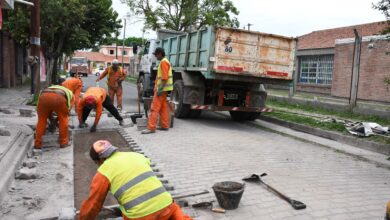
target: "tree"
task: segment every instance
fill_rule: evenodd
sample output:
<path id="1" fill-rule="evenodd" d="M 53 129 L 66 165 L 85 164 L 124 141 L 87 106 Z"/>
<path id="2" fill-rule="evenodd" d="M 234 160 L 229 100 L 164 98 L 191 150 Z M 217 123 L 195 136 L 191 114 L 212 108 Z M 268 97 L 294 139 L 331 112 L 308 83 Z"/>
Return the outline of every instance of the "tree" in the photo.
<path id="1" fill-rule="evenodd" d="M 127 0 L 127 4 L 129 5 L 131 11 L 136 15 L 143 15 L 145 18 L 145 24 L 146 28 L 154 30 L 161 28 L 164 28 L 179 31 L 186 31 L 191 27 L 200 28 L 206 25 L 216 25 L 232 27 L 239 27 L 239 23 L 236 17 L 231 17 L 231 15 L 238 15 L 239 13 L 238 9 L 234 6 L 231 0 Z"/>
<path id="2" fill-rule="evenodd" d="M 375 4 L 373 4 L 373 8 L 378 10 L 382 12 L 385 16 L 389 24 L 389 26 L 381 33 L 385 34 L 390 33 L 390 0 L 381 0 Z"/>
<path id="3" fill-rule="evenodd" d="M 70 55 L 77 49 L 90 48 L 98 44 L 106 37 L 119 28 L 121 29 L 120 20 L 117 20 L 118 15 L 111 7 L 112 3 L 111 0 L 49 0 L 47 1 L 41 1 L 41 47 L 44 52 L 44 56 L 48 62 L 47 75 L 47 81 L 50 85 L 51 81 L 56 81 L 52 77 L 56 71 L 56 67 L 59 59 L 63 54 Z M 28 44 L 30 35 L 28 27 L 30 22 L 29 18 L 30 9 L 25 7 L 21 7 L 9 15 L 9 19 L 4 22 L 6 28 L 17 41 Z"/>

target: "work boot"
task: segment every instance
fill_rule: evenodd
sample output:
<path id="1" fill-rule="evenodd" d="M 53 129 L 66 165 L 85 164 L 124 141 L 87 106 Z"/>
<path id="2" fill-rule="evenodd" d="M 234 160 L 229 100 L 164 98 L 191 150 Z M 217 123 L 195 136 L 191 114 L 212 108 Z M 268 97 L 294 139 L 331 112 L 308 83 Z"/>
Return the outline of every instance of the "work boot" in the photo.
<path id="1" fill-rule="evenodd" d="M 146 130 L 142 130 L 141 133 L 142 134 L 151 134 L 156 132 L 148 129 L 144 129 Z"/>
<path id="2" fill-rule="evenodd" d="M 122 107 L 120 106 L 117 107 L 118 112 L 122 113 L 120 112 L 122 112 Z"/>
<path id="3" fill-rule="evenodd" d="M 43 153 L 42 149 L 39 149 L 34 147 L 32 151 L 32 156 L 39 156 L 43 154 Z"/>
<path id="4" fill-rule="evenodd" d="M 158 125 L 157 130 L 166 131 L 170 130 L 168 129 L 170 128 L 164 128 L 159 126 Z"/>
<path id="5" fill-rule="evenodd" d="M 68 144 L 62 144 L 61 143 L 60 148 L 65 148 L 70 146 L 69 142 Z"/>
<path id="6" fill-rule="evenodd" d="M 78 127 L 80 128 L 84 128 L 88 127 L 88 124 L 86 123 L 82 123 L 81 125 L 80 123 Z"/>

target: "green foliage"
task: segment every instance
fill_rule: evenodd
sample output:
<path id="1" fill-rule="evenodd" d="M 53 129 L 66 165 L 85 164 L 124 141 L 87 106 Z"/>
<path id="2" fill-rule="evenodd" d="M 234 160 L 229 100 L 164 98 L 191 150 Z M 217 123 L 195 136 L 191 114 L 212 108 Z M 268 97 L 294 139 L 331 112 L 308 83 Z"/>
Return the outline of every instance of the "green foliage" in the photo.
<path id="1" fill-rule="evenodd" d="M 372 5 L 374 9 L 376 9 L 382 12 L 385 16 L 389 24 L 389 25 L 386 29 L 382 31 L 382 34 L 385 34 L 390 33 L 390 0 L 381 0 L 375 4 Z"/>
<path id="2" fill-rule="evenodd" d="M 114 37 L 107 37 L 103 39 L 102 40 L 99 45 L 97 45 L 96 49 L 98 49 L 100 45 L 111 45 L 115 43 L 118 45 L 122 45 L 123 41 L 123 39 L 118 39 Z M 126 38 L 124 43 L 126 47 L 127 46 L 131 46 L 129 47 L 136 45 L 141 45 L 143 41 L 144 42 L 147 40 L 142 40 L 142 38 L 138 37 L 128 37 L 130 38 Z"/>
<path id="3" fill-rule="evenodd" d="M 121 28 L 120 21 L 117 20 L 118 14 L 111 8 L 112 0 L 48 0 L 46 1 L 41 1 L 41 48 L 43 49 L 45 58 L 48 62 L 47 77 L 49 83 L 55 79 L 55 73 L 58 60 L 63 54 L 70 55 L 76 50 L 86 48 L 90 48 L 98 44 L 107 36 Z M 9 12 L 9 16 L 4 21 L 4 28 L 9 31 L 16 41 L 23 45 L 28 45 L 30 33 L 30 13 L 31 8 L 17 4 L 17 9 L 13 12 Z"/>
<path id="4" fill-rule="evenodd" d="M 231 0 L 127 0 L 127 4 L 129 5 L 131 11 L 137 15 L 141 15 L 145 16 L 145 24 L 146 28 L 154 30 L 161 28 L 164 28 L 179 31 L 186 31 L 190 26 L 194 26 L 196 28 L 200 28 L 206 25 L 215 25 L 233 27 L 239 27 L 239 23 L 236 17 L 231 17 L 231 15 L 238 15 L 239 13 L 238 9 L 234 6 Z"/>

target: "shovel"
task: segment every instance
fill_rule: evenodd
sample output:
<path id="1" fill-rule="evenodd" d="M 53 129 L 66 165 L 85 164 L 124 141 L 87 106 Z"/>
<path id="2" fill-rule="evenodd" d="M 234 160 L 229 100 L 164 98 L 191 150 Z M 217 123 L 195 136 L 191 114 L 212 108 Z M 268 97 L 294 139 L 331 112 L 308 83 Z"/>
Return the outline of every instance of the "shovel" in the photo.
<path id="1" fill-rule="evenodd" d="M 143 114 L 141 114 L 140 107 L 139 93 L 138 91 L 137 99 L 138 109 L 138 113 L 131 115 L 130 117 L 134 125 L 135 123 L 136 125 L 136 119 L 138 118 L 142 118 L 143 116 Z"/>
<path id="2" fill-rule="evenodd" d="M 260 174 L 262 175 L 253 174 L 250 176 L 246 177 L 241 180 L 249 182 L 255 182 L 263 184 L 269 190 L 277 195 L 281 198 L 289 203 L 293 208 L 297 210 L 304 209 L 306 208 L 306 205 L 300 201 L 294 200 L 288 197 L 277 190 L 264 182 L 261 178 L 262 177 L 267 175 L 266 173 Z"/>

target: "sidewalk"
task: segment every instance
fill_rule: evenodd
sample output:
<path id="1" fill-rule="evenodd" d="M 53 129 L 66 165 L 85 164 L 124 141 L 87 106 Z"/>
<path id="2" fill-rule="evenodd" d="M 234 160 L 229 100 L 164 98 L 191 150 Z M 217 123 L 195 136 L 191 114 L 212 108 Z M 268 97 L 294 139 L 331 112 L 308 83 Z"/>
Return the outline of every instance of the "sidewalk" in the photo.
<path id="1" fill-rule="evenodd" d="M 267 89 L 268 94 L 268 98 L 286 101 L 290 103 L 297 104 L 307 104 L 318 107 L 339 111 L 345 111 L 349 109 L 349 100 L 345 98 L 333 97 L 329 95 L 321 94 L 316 94 L 304 92 L 298 92 L 291 98 L 288 97 L 289 93 L 288 90 Z M 363 101 L 359 100 L 361 101 L 357 101 L 357 106 L 353 110 L 353 112 L 365 115 L 374 115 L 386 118 L 390 118 L 390 103 L 385 103 L 370 101 Z"/>

